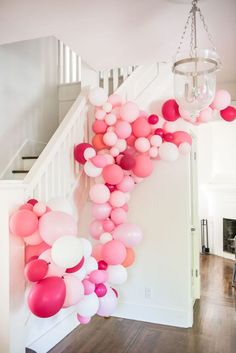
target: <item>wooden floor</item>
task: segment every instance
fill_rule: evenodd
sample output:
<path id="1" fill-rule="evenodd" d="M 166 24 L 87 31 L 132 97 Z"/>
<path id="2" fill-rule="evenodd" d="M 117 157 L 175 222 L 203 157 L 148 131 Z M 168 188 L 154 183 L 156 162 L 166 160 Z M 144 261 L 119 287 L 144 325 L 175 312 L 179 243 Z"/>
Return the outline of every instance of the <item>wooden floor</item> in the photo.
<path id="1" fill-rule="evenodd" d="M 160 325 L 146 323 L 137 321 L 114 318 L 105 319 L 96 316 L 88 326 L 81 326 L 76 329 L 54 348 L 49 353 L 236 353 L 236 292 L 231 286 L 231 279 L 232 275 L 233 261 L 210 255 L 204 255 L 201 260 L 202 295 L 201 300 L 195 304 L 194 326 L 190 329 L 183 329 Z"/>

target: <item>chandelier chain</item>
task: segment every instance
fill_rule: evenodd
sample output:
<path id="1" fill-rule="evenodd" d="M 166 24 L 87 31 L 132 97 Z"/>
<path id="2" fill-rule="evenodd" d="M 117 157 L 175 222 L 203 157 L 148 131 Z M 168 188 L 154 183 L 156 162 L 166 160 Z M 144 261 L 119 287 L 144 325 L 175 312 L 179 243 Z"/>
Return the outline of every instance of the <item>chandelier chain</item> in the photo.
<path id="1" fill-rule="evenodd" d="M 213 48 L 215 49 L 216 48 L 215 46 L 215 42 L 214 44 L 213 38 L 210 32 L 209 31 L 208 27 L 205 21 L 205 19 L 200 9 L 198 9 L 200 18 L 203 24 L 203 26 L 208 36 L 208 38 L 210 42 L 211 43 Z"/>
<path id="2" fill-rule="evenodd" d="M 183 32 L 181 36 L 179 45 L 177 49 L 176 58 L 179 55 L 181 48 L 184 42 L 184 37 L 185 39 L 186 32 L 188 28 L 191 17 L 191 11 L 190 11 L 186 22 L 185 25 Z"/>

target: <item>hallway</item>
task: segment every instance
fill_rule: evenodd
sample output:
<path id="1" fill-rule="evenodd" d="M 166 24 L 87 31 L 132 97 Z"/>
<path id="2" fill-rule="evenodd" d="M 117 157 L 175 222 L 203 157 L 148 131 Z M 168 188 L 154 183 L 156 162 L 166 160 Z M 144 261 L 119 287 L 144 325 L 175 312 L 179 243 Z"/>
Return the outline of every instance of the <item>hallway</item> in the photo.
<path id="1" fill-rule="evenodd" d="M 97 316 L 93 319 L 92 323 L 86 326 L 81 326 L 76 329 L 54 348 L 49 353 L 236 353 L 236 290 L 231 287 L 233 261 L 224 259 L 213 255 L 206 255 L 201 257 L 201 279 L 202 291 L 201 300 L 195 304 L 195 320 L 193 328 L 189 329 L 184 329 L 135 321 L 116 318 L 104 319 Z"/>

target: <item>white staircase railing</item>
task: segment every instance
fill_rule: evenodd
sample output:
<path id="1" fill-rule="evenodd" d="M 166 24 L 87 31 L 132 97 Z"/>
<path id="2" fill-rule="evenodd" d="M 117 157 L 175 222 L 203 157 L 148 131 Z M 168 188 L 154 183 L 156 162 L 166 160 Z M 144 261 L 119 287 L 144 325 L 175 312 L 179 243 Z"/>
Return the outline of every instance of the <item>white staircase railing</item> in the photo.
<path id="1" fill-rule="evenodd" d="M 79 143 L 89 138 L 89 110 L 86 95 L 86 90 L 83 90 L 79 96 L 30 171 L 27 175 L 24 180 L 13 180 L 15 181 L 0 180 L 0 222 L 1 226 L 0 247 L 4 254 L 0 256 L 0 267 L 3 273 L 0 283 L 1 300 L 0 301 L 0 310 L 1 314 L 0 321 L 0 353 L 23 353 L 25 350 L 25 337 L 24 326 L 18 324 L 24 322 L 25 317 L 22 308 L 24 304 L 24 280 L 23 276 L 24 264 L 24 246 L 23 242 L 15 237 L 9 236 L 9 230 L 8 226 L 10 213 L 17 207 L 29 198 L 36 198 L 46 202 L 48 200 L 53 197 L 67 197 L 71 194 L 76 183 L 81 175 L 80 167 L 74 163 L 73 152 L 74 145 Z M 137 99 L 147 87 L 155 80 L 158 75 L 158 65 L 155 64 L 148 67 L 139 67 L 126 79 L 116 92 L 126 99 Z M 17 331 L 18 333 L 17 338 L 12 339 L 12 334 Z M 11 291 L 14 285 L 18 288 Z"/>

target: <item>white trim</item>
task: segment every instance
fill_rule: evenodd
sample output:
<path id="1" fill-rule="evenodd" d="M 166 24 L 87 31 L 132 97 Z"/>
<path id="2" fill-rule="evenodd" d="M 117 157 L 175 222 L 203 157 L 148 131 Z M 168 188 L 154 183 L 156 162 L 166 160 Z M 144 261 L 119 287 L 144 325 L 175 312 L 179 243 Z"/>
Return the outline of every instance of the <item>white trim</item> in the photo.
<path id="1" fill-rule="evenodd" d="M 27 144 L 28 143 L 28 139 L 26 139 L 21 145 L 19 148 L 10 160 L 9 162 L 4 169 L 0 175 L 0 179 L 3 179 L 4 175 L 6 175 L 6 174 L 11 168 L 14 163 L 20 155 L 24 148 Z"/>

